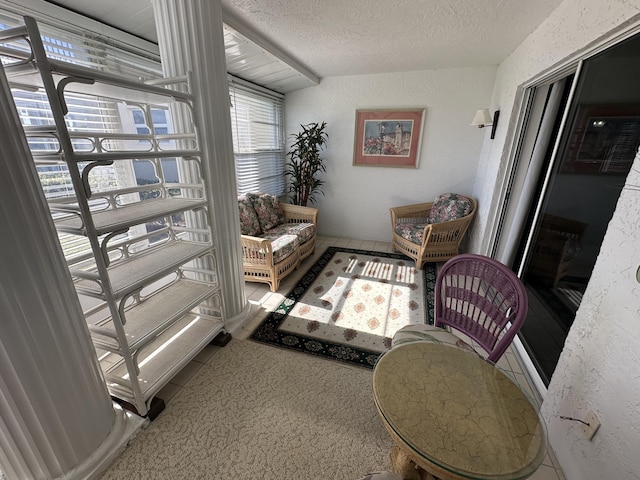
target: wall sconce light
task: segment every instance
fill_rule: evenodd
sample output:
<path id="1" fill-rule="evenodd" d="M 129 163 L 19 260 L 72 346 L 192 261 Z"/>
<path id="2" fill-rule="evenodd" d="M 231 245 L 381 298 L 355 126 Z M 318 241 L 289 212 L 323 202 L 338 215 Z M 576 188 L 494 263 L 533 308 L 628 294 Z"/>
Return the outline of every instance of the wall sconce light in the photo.
<path id="1" fill-rule="evenodd" d="M 471 124 L 472 126 L 476 126 L 479 128 L 483 128 L 486 126 L 492 126 L 490 139 L 494 139 L 500 111 L 496 110 L 494 113 L 493 120 L 492 120 L 488 109 L 479 109 L 476 113 Z"/>

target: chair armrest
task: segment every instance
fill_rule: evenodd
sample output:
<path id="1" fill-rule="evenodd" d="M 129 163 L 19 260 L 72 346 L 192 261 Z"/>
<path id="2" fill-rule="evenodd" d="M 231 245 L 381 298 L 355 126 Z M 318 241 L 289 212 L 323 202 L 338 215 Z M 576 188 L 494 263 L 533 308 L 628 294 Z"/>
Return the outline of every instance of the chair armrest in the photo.
<path id="1" fill-rule="evenodd" d="M 285 223 L 312 223 L 317 225 L 318 209 L 310 207 L 301 206 L 281 203 L 280 205 L 285 217 Z"/>
<path id="2" fill-rule="evenodd" d="M 263 238 L 245 235 L 241 235 L 241 244 L 243 256 L 243 261 L 246 263 L 250 263 L 253 261 L 258 260 L 262 263 L 266 262 L 269 264 L 273 265 L 273 252 L 271 242 L 268 240 Z"/>
<path id="3" fill-rule="evenodd" d="M 465 233 L 468 226 L 471 222 L 474 216 L 475 212 L 473 212 L 468 215 L 461 218 L 435 223 L 429 224 L 425 229 L 423 238 L 433 242 L 447 242 L 456 241 L 461 235 Z"/>
<path id="4" fill-rule="evenodd" d="M 561 234 L 549 231 L 542 230 L 533 246 L 533 254 L 553 256 L 561 259 L 565 257 L 568 252 L 572 239 Z"/>
<path id="5" fill-rule="evenodd" d="M 401 219 L 412 218 L 427 218 L 434 202 L 429 203 L 422 203 L 390 208 L 392 229 Z"/>

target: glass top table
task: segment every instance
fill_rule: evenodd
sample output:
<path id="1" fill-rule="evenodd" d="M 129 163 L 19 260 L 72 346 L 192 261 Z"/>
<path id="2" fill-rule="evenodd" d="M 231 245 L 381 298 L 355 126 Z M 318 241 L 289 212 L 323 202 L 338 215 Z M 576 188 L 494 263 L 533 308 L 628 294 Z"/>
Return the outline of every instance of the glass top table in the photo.
<path id="1" fill-rule="evenodd" d="M 499 369 L 472 352 L 442 344 L 417 341 L 395 347 L 382 355 L 375 367 L 373 375 L 373 389 L 376 406 L 384 424 L 402 453 L 422 469 L 442 479 L 491 479 L 510 480 L 527 478 L 539 467 L 546 453 L 546 429 L 536 407 L 512 380 Z"/>

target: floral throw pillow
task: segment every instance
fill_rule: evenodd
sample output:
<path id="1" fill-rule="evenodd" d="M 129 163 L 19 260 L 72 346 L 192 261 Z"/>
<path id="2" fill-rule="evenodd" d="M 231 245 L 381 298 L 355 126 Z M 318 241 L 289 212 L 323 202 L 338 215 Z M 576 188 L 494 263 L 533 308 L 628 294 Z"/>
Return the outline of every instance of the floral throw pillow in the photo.
<path id="1" fill-rule="evenodd" d="M 260 194 L 248 193 L 247 195 L 250 199 L 256 212 L 262 232 L 268 230 L 280 224 L 284 223 L 284 215 L 278 201 L 277 197 L 269 194 Z"/>
<path id="2" fill-rule="evenodd" d="M 257 214 L 250 199 L 246 195 L 238 196 L 238 203 L 240 220 L 241 232 L 244 235 L 257 236 L 262 233 Z"/>
<path id="3" fill-rule="evenodd" d="M 461 218 L 471 213 L 473 206 L 471 200 L 465 196 L 452 193 L 445 193 L 436 198 L 429 213 L 428 219 L 428 223 L 438 223 L 450 220 Z"/>

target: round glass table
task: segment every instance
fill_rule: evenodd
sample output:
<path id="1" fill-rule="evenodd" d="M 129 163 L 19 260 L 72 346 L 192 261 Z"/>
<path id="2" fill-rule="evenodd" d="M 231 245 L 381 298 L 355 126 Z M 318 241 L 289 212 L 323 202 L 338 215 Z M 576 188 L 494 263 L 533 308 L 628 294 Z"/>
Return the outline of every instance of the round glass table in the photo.
<path id="1" fill-rule="evenodd" d="M 373 378 L 374 400 L 382 421 L 396 444 L 391 455 L 395 472 L 407 478 L 432 478 L 430 474 L 443 480 L 457 479 L 511 480 L 528 478 L 539 467 L 546 453 L 546 428 L 537 408 L 512 380 L 498 368 L 472 352 L 443 344 L 417 341 L 395 347 L 381 356 L 374 369 Z"/>

